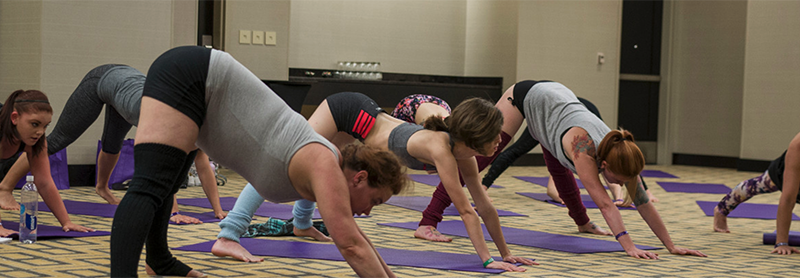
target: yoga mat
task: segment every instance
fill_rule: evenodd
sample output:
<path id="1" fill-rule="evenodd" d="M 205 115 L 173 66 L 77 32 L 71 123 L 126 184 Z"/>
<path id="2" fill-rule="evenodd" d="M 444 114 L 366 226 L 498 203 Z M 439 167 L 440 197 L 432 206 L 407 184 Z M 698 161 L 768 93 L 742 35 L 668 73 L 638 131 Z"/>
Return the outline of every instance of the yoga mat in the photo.
<path id="1" fill-rule="evenodd" d="M 730 193 L 731 189 L 723 184 L 705 183 L 689 183 L 667 182 L 660 181 L 656 182 L 667 192 L 699 193 L 724 194 Z"/>
<path id="2" fill-rule="evenodd" d="M 549 177 L 541 177 L 519 176 L 512 176 L 514 177 L 521 180 L 532 183 L 537 184 L 544 187 L 547 187 Z M 581 181 L 578 179 L 576 179 L 576 183 L 578 187 L 582 189 L 585 188 Z M 603 186 L 607 189 L 609 187 L 605 186 Z"/>
<path id="3" fill-rule="evenodd" d="M 264 202 L 255 213 L 255 215 L 267 217 L 273 217 L 279 219 L 287 220 L 292 218 L 292 205 L 284 204 L 277 204 L 268 202 Z M 205 198 L 189 198 L 187 199 L 178 199 L 178 203 L 182 205 L 187 205 L 208 208 L 212 208 L 210 202 Z M 220 203 L 223 210 L 230 211 L 233 207 L 237 198 L 233 197 L 220 197 Z M 320 219 L 321 217 L 317 209 L 315 210 L 313 219 Z"/>
<path id="4" fill-rule="evenodd" d="M 740 218 L 763 219 L 776 219 L 778 205 L 766 204 L 754 204 L 742 203 L 727 216 L 730 218 Z M 714 216 L 714 208 L 717 206 L 718 202 L 701 201 L 696 201 L 699 207 L 702 209 L 706 216 Z M 800 220 L 800 217 L 792 213 L 792 220 Z"/>
<path id="5" fill-rule="evenodd" d="M 69 214 L 86 215 L 105 217 L 109 218 L 113 218 L 117 207 L 117 205 L 67 200 L 62 200 Z M 215 217 L 213 212 L 200 213 L 186 212 L 179 212 L 182 214 L 197 218 L 204 222 L 219 222 L 220 220 Z M 39 202 L 39 211 L 52 212 L 44 202 Z M 186 225 L 186 223 L 178 224 L 170 221 L 171 224 Z"/>
<path id="6" fill-rule="evenodd" d="M 531 198 L 536 200 L 546 202 L 558 206 L 563 207 L 567 206 L 553 200 L 545 193 L 535 193 L 521 192 L 517 192 L 517 194 Z M 581 195 L 582 202 L 586 208 L 598 208 L 597 204 L 593 201 L 589 195 Z M 632 207 L 617 207 L 618 209 L 623 210 L 636 210 Z"/>
<path id="7" fill-rule="evenodd" d="M 678 177 L 668 173 L 662 171 L 656 170 L 644 170 L 640 173 L 642 177 L 662 178 L 678 178 Z"/>
<path id="8" fill-rule="evenodd" d="M 431 200 L 431 197 L 409 196 L 392 196 L 385 204 L 396 206 L 421 212 L 425 210 Z M 459 214 L 455 206 L 451 204 L 451 205 L 444 210 L 443 216 L 458 216 Z M 497 209 L 498 216 L 528 216 L 509 211 L 501 210 Z"/>
<path id="9" fill-rule="evenodd" d="M 438 175 L 416 174 L 411 174 L 407 175 L 414 181 L 432 186 L 438 186 L 438 185 L 441 181 Z M 504 188 L 503 186 L 499 186 L 499 185 L 494 184 L 490 187 L 495 188 Z"/>
<path id="10" fill-rule="evenodd" d="M 507 243 L 572 253 L 589 253 L 610 252 L 625 251 L 618 242 L 564 235 L 552 234 L 543 232 L 519 229 L 506 227 L 502 227 L 503 234 Z M 444 221 L 438 224 L 438 229 L 441 233 L 455 236 L 468 237 L 464 224 L 460 221 Z M 379 225 L 416 230 L 418 226 L 418 222 L 407 222 L 403 223 L 379 223 Z M 647 250 L 662 249 L 656 247 L 636 245 L 638 249 Z M 482 224 L 484 236 L 487 241 L 491 241 L 491 237 L 485 227 Z M 613 240 L 613 236 L 608 238 Z"/>
<path id="11" fill-rule="evenodd" d="M 474 254 L 460 254 L 429 251 L 418 251 L 384 248 L 375 248 L 388 265 L 405 266 L 446 270 L 465 271 L 487 273 L 502 273 L 504 270 L 489 269 L 483 268 L 480 258 Z M 240 238 L 241 245 L 253 255 L 292 258 L 317 259 L 335 261 L 345 261 L 335 245 L 329 244 L 250 238 Z M 215 240 L 179 247 L 172 250 L 210 252 Z M 499 257 L 494 257 L 498 262 L 503 260 Z"/>
<path id="12" fill-rule="evenodd" d="M 203 222 L 204 223 L 209 223 L 218 222 L 222 220 L 217 218 L 216 217 L 213 211 L 209 212 L 201 213 L 187 212 L 181 211 L 180 214 L 196 218 Z M 187 225 L 190 223 L 176 223 L 170 220 L 170 224 L 177 225 Z"/>
<path id="13" fill-rule="evenodd" d="M 60 226 L 39 225 L 37 229 L 37 240 L 47 239 L 66 238 L 82 237 L 99 236 L 103 236 L 110 235 L 110 232 L 103 231 L 87 232 L 86 233 L 74 231 L 64 232 Z M 15 222 L 7 221 L 3 221 L 2 226 L 7 229 L 17 231 L 19 230 L 19 223 Z M 15 239 L 19 239 L 19 234 L 15 233 L 8 236 Z"/>
<path id="14" fill-rule="evenodd" d="M 800 246 L 800 232 L 794 231 L 789 231 L 789 237 L 788 242 L 790 246 Z M 764 233 L 763 236 L 763 244 L 768 245 L 775 245 L 776 243 L 776 236 L 777 238 L 776 232 L 771 232 L 773 233 Z"/>

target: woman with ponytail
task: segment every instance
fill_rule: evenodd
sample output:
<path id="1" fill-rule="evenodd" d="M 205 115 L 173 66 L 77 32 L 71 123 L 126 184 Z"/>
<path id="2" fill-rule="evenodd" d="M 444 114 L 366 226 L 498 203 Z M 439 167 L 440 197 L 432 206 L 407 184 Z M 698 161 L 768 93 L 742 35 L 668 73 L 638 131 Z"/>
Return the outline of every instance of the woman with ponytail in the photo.
<path id="1" fill-rule="evenodd" d="M 533 138 L 540 142 L 548 170 L 555 183 L 559 195 L 568 207 L 569 213 L 577 225 L 584 225 L 590 222 L 580 198 L 580 191 L 577 186 L 573 173 L 577 173 L 592 199 L 598 206 L 611 230 L 628 255 L 638 258 L 657 259 L 658 254 L 637 248 L 625 228 L 619 211 L 603 188 L 598 175 L 602 175 L 609 182 L 624 185 L 642 217 L 665 246 L 673 254 L 707 256 L 700 251 L 677 247 L 673 243 L 664 224 L 655 207 L 648 198 L 639 175 L 644 167 L 645 160 L 641 151 L 636 145 L 632 134 L 624 130 L 611 130 L 596 116 L 580 103 L 573 92 L 560 83 L 548 81 L 524 81 L 516 84 L 506 91 L 498 104 L 506 119 L 504 130 L 517 130 L 522 123 L 523 119 L 527 119 L 527 127 Z"/>
<path id="2" fill-rule="evenodd" d="M 327 97 L 308 120 L 315 131 L 338 146 L 343 146 L 357 140 L 366 145 L 393 152 L 406 167 L 419 170 L 436 170 L 460 214 L 472 242 L 485 267 L 513 271 L 526 271 L 510 263 L 533 265 L 533 261 L 512 255 L 504 240 L 497 212 L 480 183 L 475 156 L 489 156 L 495 153 L 500 139 L 499 133 L 503 123 L 503 116 L 491 102 L 478 98 L 467 99 L 453 109 L 451 115 L 444 119 L 440 117 L 427 117 L 424 128 L 416 124 L 405 122 L 389 115 L 370 98 L 360 93 L 344 92 Z M 261 261 L 235 242 L 231 243 L 244 233 L 254 212 L 263 201 L 250 194 L 246 197 L 243 191 L 227 218 L 220 223 L 222 230 L 212 252 L 219 256 L 230 256 L 243 261 Z M 314 209 L 314 203 L 306 200 L 295 201 L 294 212 L 295 235 L 313 236 L 317 240 L 327 239 L 311 226 L 311 215 Z M 476 211 L 472 207 L 459 182 L 459 170 L 463 176 L 476 207 L 505 262 L 493 261 L 487 247 Z"/>
<path id="3" fill-rule="evenodd" d="M 2 174 L 7 173 L 18 155 L 24 151 L 31 165 L 30 170 L 33 175 L 38 191 L 46 204 L 51 210 L 60 223 L 64 231 L 74 231 L 85 232 L 94 231 L 93 229 L 72 223 L 50 173 L 50 169 L 45 132 L 52 118 L 52 109 L 46 96 L 42 92 L 35 90 L 17 90 L 10 95 L 0 110 L 0 151 L 0 162 Z M 7 236 L 17 232 L 0 227 L 0 236 Z"/>

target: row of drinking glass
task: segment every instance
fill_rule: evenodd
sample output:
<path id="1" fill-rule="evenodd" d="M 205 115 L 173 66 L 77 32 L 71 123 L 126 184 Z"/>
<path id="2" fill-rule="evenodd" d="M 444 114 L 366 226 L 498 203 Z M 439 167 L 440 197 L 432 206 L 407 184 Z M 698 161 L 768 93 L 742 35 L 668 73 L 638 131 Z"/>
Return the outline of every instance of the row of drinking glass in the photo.
<path id="1" fill-rule="evenodd" d="M 375 72 L 353 71 L 335 71 L 333 76 L 336 78 L 343 79 L 366 80 L 382 80 L 382 72 Z"/>
<path id="2" fill-rule="evenodd" d="M 380 62 L 357 62 L 339 61 L 338 64 L 338 70 L 343 71 L 354 71 L 375 72 L 380 72 Z"/>

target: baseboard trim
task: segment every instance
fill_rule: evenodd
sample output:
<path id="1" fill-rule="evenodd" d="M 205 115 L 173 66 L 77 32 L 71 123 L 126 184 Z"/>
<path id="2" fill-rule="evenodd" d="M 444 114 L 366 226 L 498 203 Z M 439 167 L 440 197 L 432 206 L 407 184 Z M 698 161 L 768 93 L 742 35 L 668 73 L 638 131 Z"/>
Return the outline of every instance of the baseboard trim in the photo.
<path id="1" fill-rule="evenodd" d="M 673 153 L 673 165 L 699 166 L 708 167 L 714 167 L 735 169 L 739 171 L 744 171 L 761 172 L 766 171 L 771 161 L 762 160 L 742 159 L 735 157 L 719 156 L 701 155 L 689 154 Z"/>
<path id="2" fill-rule="evenodd" d="M 95 170 L 97 165 L 91 164 L 87 165 L 68 165 L 69 182 L 71 187 L 76 186 L 95 186 L 95 178 L 96 174 Z"/>

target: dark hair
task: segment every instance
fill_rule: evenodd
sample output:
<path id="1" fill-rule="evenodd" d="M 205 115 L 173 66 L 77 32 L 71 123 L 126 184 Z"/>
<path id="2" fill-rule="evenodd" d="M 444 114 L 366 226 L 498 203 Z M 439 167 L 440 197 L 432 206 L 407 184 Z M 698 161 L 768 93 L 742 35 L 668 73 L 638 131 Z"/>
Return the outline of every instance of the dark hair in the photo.
<path id="1" fill-rule="evenodd" d="M 368 174 L 368 183 L 370 187 L 377 188 L 389 188 L 394 195 L 398 194 L 411 188 L 411 183 L 402 164 L 393 153 L 359 143 L 351 143 L 341 149 L 341 154 L 343 158 L 343 166 L 356 171 L 366 170 Z"/>
<path id="2" fill-rule="evenodd" d="M 0 134 L 1 138 L 0 141 L 4 140 L 11 144 L 16 144 L 20 143 L 19 134 L 16 127 L 12 122 L 11 115 L 13 111 L 17 111 L 19 114 L 44 111 L 52 114 L 53 111 L 45 94 L 37 90 L 17 90 L 10 95 L 0 110 Z M 44 150 L 45 140 L 45 136 L 42 136 L 32 148 L 32 155 L 35 156 Z"/>
<path id="3" fill-rule="evenodd" d="M 613 173 L 628 178 L 635 178 L 640 174 L 644 167 L 645 159 L 641 151 L 635 143 L 633 136 L 629 131 L 622 129 L 610 131 L 603 139 L 597 149 L 596 161 L 599 163 L 606 161 L 607 169 Z M 636 186 L 631 186 L 627 188 L 630 196 L 636 196 Z"/>
<path id="4" fill-rule="evenodd" d="M 503 122 L 503 115 L 492 103 L 487 100 L 480 98 L 471 98 L 462 102 L 452 110 L 451 115 L 445 119 L 437 117 L 430 117 L 424 121 L 424 128 L 435 131 L 447 131 L 455 142 L 464 142 L 467 147 L 476 150 L 485 155 L 491 155 L 490 150 L 484 150 L 485 144 L 495 141 L 502 130 Z"/>

